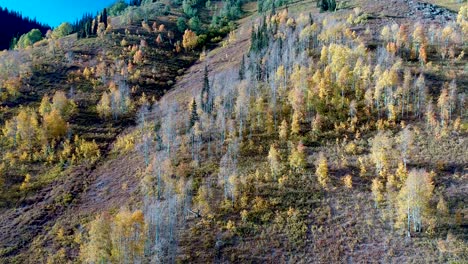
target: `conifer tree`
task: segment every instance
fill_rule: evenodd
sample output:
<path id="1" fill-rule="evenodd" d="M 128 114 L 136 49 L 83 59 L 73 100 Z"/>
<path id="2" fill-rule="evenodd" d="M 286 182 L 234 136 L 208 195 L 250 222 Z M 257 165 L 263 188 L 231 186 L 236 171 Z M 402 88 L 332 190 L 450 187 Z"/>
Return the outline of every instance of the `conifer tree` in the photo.
<path id="1" fill-rule="evenodd" d="M 207 113 L 211 113 L 212 104 L 212 100 L 210 90 L 210 85 L 208 71 L 208 66 L 205 66 L 204 73 L 203 87 L 201 93 L 201 98 L 200 98 L 202 110 Z"/>
<path id="2" fill-rule="evenodd" d="M 190 105 L 191 112 L 190 119 L 190 127 L 191 129 L 198 120 L 199 122 L 199 117 L 197 111 L 197 106 L 195 98 L 194 97 Z"/>

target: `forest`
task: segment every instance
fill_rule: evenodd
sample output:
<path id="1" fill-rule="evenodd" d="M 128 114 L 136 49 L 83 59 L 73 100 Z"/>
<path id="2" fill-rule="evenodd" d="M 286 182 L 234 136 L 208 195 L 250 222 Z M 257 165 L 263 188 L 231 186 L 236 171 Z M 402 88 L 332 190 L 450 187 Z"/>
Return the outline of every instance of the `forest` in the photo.
<path id="1" fill-rule="evenodd" d="M 0 52 L 0 263 L 341 263 L 346 262 L 463 263 L 468 260 L 466 169 L 468 162 L 466 94 L 468 85 L 467 64 L 468 4 L 459 1 L 447 7 L 442 1 L 377 1 L 361 0 L 339 1 L 213 1 L 173 0 L 169 1 L 117 1 L 95 16 L 86 14 L 74 24 L 65 23 L 45 33 L 38 29 L 24 32 L 12 50 Z"/>
<path id="2" fill-rule="evenodd" d="M 6 8 L 0 7 L 0 20 L 2 26 L 0 30 L 0 50 L 8 49 L 12 46 L 14 46 L 14 38 L 18 38 L 22 35 L 34 29 L 38 29 L 44 35 L 50 28 L 49 26 L 42 24 L 38 22 L 34 19 L 30 19 L 22 16 L 21 13 L 9 10 Z"/>

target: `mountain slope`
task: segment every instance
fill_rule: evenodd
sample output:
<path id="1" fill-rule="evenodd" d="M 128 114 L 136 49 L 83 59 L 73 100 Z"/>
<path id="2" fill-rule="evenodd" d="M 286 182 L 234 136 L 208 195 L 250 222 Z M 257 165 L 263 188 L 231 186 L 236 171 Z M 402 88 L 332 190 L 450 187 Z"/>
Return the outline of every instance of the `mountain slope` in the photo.
<path id="1" fill-rule="evenodd" d="M 21 199 L 17 208 L 4 209 L 0 217 L 1 255 L 7 263 L 78 262 L 144 263 L 161 262 L 205 263 L 286 262 L 315 263 L 375 262 L 463 262 L 468 259 L 466 229 L 467 148 L 466 109 L 463 99 L 468 86 L 462 26 L 454 23 L 455 15 L 447 10 L 417 1 L 396 0 L 392 2 L 357 0 L 343 3 L 336 12 L 320 12 L 312 1 L 293 2 L 271 14 L 257 14 L 251 2 L 242 7 L 249 15 L 238 21 L 238 27 L 217 47 L 201 55 L 199 61 L 184 71 L 199 55 L 194 52 L 175 53 L 170 45 L 157 48 L 154 36 L 135 23 L 128 28 L 114 28 L 104 40 L 81 40 L 70 45 L 72 51 L 85 61 L 79 63 L 81 72 L 104 61 L 109 69 L 120 63 L 114 57 L 133 59 L 132 45 L 139 45 L 143 35 L 149 45 L 144 62 L 136 67 L 142 74 L 128 81 L 137 87 L 132 95 L 137 103 L 130 113 L 116 120 L 101 119 L 94 108 L 107 88 L 93 82 L 110 76 L 97 74 L 74 84 L 79 111 L 70 120 L 74 131 L 88 140 L 98 142 L 102 155 L 98 160 L 67 168 L 55 167 L 42 176 L 47 184 Z M 57 75 L 45 76 L 39 71 L 31 80 L 40 80 L 34 96 L 26 92 L 22 103 L 37 104 L 42 95 L 65 85 Z M 50 72 L 75 72 L 76 68 L 50 64 Z M 175 27 L 173 18 L 155 20 L 171 28 Z M 13 116 L 16 110 L 7 110 L 6 116 Z M 120 45 L 124 38 L 130 46 Z M 436 15 L 426 13 L 436 9 Z"/>

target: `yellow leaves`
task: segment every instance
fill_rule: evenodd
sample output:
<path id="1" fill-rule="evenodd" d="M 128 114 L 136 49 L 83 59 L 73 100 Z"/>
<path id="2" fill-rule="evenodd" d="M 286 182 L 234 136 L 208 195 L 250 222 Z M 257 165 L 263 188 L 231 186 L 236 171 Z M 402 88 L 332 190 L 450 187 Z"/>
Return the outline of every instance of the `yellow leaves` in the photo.
<path id="1" fill-rule="evenodd" d="M 280 126 L 279 131 L 279 138 L 284 141 L 285 140 L 287 140 L 289 131 L 288 126 L 288 124 L 286 120 L 283 120 Z"/>
<path id="2" fill-rule="evenodd" d="M 383 176 L 388 170 L 389 164 L 389 160 L 391 156 L 392 144 L 391 139 L 388 133 L 386 133 L 379 131 L 377 135 L 371 140 L 371 157 L 374 162 L 376 166 L 376 173 Z"/>
<path id="3" fill-rule="evenodd" d="M 52 103 L 51 107 L 52 109 L 56 109 L 60 114 L 62 116 L 66 119 L 72 115 L 75 111 L 76 110 L 76 106 L 74 102 L 66 97 L 65 92 L 61 91 L 56 91 L 52 99 Z"/>
<path id="4" fill-rule="evenodd" d="M 374 178 L 372 181 L 372 185 L 371 188 L 374 199 L 376 206 L 377 206 L 382 203 L 384 199 L 383 191 L 383 184 L 378 178 Z"/>
<path id="5" fill-rule="evenodd" d="M 57 109 L 53 109 L 50 113 L 46 113 L 46 114 L 43 119 L 43 125 L 45 130 L 46 136 L 49 139 L 58 139 L 64 136 L 66 133 L 68 129 L 68 125 L 61 115 Z"/>
<path id="6" fill-rule="evenodd" d="M 414 230 L 418 232 L 421 231 L 423 219 L 425 215 L 428 215 L 429 205 L 429 200 L 431 199 L 434 188 L 433 181 L 433 175 L 423 170 L 417 170 L 413 169 L 410 172 L 402 188 L 399 193 L 398 198 L 399 220 L 401 225 L 405 219 L 411 218 L 413 224 Z M 408 230 L 411 228 L 408 225 Z"/>
<path id="7" fill-rule="evenodd" d="M 105 214 L 101 214 L 96 217 L 90 224 L 89 229 L 89 240 L 87 244 L 81 245 L 80 250 L 80 257 L 83 262 L 87 263 L 110 262 L 111 258 L 111 252 L 112 248 L 111 239 L 111 229 L 110 216 Z"/>
<path id="8" fill-rule="evenodd" d="M 465 5 L 461 6 L 459 12 L 457 16 L 457 22 L 460 26 L 462 29 L 463 34 L 466 36 L 468 33 L 468 4 L 463 4 Z"/>
<path id="9" fill-rule="evenodd" d="M 347 189 L 352 189 L 352 176 L 350 174 L 346 174 L 348 175 L 344 176 L 342 180 L 344 185 Z"/>
<path id="10" fill-rule="evenodd" d="M 422 45 L 426 43 L 427 41 L 425 34 L 424 28 L 423 27 L 421 23 L 417 23 L 415 26 L 415 30 L 413 32 L 413 42 L 414 42 L 418 45 Z"/>
<path id="11" fill-rule="evenodd" d="M 110 105 L 111 103 L 109 95 L 106 91 L 102 95 L 100 100 L 96 108 L 98 113 L 101 118 L 109 118 L 111 115 L 111 107 Z"/>
<path id="12" fill-rule="evenodd" d="M 296 148 L 293 148 L 290 155 L 289 159 L 289 163 L 292 169 L 293 169 L 297 172 L 298 172 L 302 171 L 305 167 L 306 163 L 305 156 L 305 148 L 301 141 L 299 142 Z"/>
<path id="13" fill-rule="evenodd" d="M 268 155 L 268 157 L 267 157 L 269 162 L 271 171 L 274 178 L 276 178 L 278 175 L 280 171 L 281 167 L 281 162 L 279 153 L 274 145 L 271 145 L 270 148 Z"/>
<path id="14" fill-rule="evenodd" d="M 4 81 L 3 85 L 6 89 L 9 95 L 14 96 L 18 95 L 21 84 L 21 80 L 19 77 L 15 78 L 11 77 L 12 78 L 9 78 L 5 81 Z"/>
<path id="15" fill-rule="evenodd" d="M 327 64 L 328 62 L 328 50 L 326 46 L 323 46 L 321 50 L 320 61 L 323 64 Z"/>
<path id="16" fill-rule="evenodd" d="M 294 111 L 292 118 L 291 129 L 291 135 L 299 135 L 301 129 L 300 124 L 300 123 L 302 119 L 302 114 L 298 111 Z"/>
<path id="17" fill-rule="evenodd" d="M 75 149 L 76 157 L 85 161 L 91 163 L 95 161 L 100 158 L 101 154 L 100 155 L 100 150 L 97 144 L 94 140 L 91 142 L 87 141 L 83 139 L 78 139 L 76 136 L 75 141 L 76 147 Z"/>
<path id="18" fill-rule="evenodd" d="M 314 23 L 314 24 L 307 26 L 301 31 L 299 36 L 300 40 L 304 40 L 310 38 L 316 34 L 317 34 L 318 30 L 318 28 L 317 24 Z"/>
<path id="19" fill-rule="evenodd" d="M 316 162 L 316 172 L 317 179 L 319 183 L 324 189 L 328 189 L 329 181 L 330 181 L 328 175 L 328 163 L 324 153 L 322 152 L 321 152 Z"/>
<path id="20" fill-rule="evenodd" d="M 193 50 L 198 44 L 198 37 L 195 32 L 192 31 L 188 29 L 184 32 L 182 43 L 182 46 L 188 51 Z"/>
<path id="21" fill-rule="evenodd" d="M 20 190 L 23 191 L 27 190 L 30 186 L 31 176 L 30 174 L 26 174 L 25 178 L 22 183 L 20 187 Z"/>
<path id="22" fill-rule="evenodd" d="M 93 76 L 94 72 L 92 68 L 91 69 L 87 67 L 83 70 L 83 75 L 87 81 L 88 80 L 89 80 L 91 76 L 92 74 Z"/>
<path id="23" fill-rule="evenodd" d="M 407 170 L 405 166 L 401 161 L 398 165 L 398 167 L 395 174 L 401 184 L 398 185 L 400 185 L 405 182 L 408 175 L 408 174 Z"/>

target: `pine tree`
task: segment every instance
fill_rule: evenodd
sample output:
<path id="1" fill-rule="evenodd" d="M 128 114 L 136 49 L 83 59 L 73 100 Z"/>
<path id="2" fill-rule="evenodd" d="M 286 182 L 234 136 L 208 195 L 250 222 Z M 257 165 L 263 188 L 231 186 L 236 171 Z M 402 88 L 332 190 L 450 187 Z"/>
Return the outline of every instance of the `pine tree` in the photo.
<path id="1" fill-rule="evenodd" d="M 103 12 L 101 18 L 102 16 L 102 21 L 100 22 L 104 23 L 106 29 L 108 25 L 108 21 L 107 8 L 104 8 Z"/>
<path id="2" fill-rule="evenodd" d="M 194 97 L 190 105 L 191 112 L 190 121 L 190 127 L 191 129 L 194 125 L 199 119 L 199 117 L 197 111 L 197 106 L 195 98 Z"/>
<path id="3" fill-rule="evenodd" d="M 212 103 L 211 105 L 212 100 L 210 92 L 210 85 L 208 71 L 208 66 L 205 66 L 204 74 L 203 87 L 201 93 L 201 98 L 200 98 L 202 110 L 207 113 L 211 113 L 211 111 Z"/>
<path id="4" fill-rule="evenodd" d="M 239 80 L 244 80 L 245 78 L 245 56 L 243 56 L 242 59 L 239 70 Z"/>

